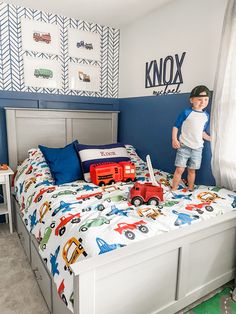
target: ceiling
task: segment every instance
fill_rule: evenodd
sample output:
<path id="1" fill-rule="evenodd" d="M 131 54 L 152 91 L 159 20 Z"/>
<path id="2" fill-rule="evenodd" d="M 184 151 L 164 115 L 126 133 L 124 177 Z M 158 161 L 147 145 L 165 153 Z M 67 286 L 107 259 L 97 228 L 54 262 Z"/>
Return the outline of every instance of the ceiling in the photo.
<path id="1" fill-rule="evenodd" d="M 84 20 L 88 22 L 91 22 L 116 28 L 121 28 L 126 25 L 132 23 L 138 19 L 147 15 L 161 6 L 173 0 L 65 0 L 67 1 L 59 0 L 5 0 L 4 2 L 27 8 L 35 9 L 46 12 L 53 13 L 72 18 Z"/>

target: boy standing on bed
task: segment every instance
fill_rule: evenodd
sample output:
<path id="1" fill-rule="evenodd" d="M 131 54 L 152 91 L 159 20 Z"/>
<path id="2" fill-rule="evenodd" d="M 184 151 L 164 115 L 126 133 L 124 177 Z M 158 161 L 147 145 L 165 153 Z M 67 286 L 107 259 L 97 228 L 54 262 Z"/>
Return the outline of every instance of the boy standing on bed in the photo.
<path id="1" fill-rule="evenodd" d="M 194 188 L 194 186 L 196 171 L 201 167 L 202 152 L 204 141 L 205 140 L 211 141 L 211 137 L 205 132 L 209 124 L 209 114 L 204 110 L 208 105 L 210 94 L 210 90 L 206 86 L 200 85 L 192 89 L 190 96 L 191 107 L 184 110 L 178 117 L 172 131 L 172 147 L 177 150 L 175 162 L 176 169 L 174 174 L 172 186 L 172 191 L 177 190 L 183 173 L 186 167 L 188 171 L 187 179 L 188 183 L 188 188 L 191 192 Z M 178 140 L 178 132 L 180 128 L 180 135 Z"/>

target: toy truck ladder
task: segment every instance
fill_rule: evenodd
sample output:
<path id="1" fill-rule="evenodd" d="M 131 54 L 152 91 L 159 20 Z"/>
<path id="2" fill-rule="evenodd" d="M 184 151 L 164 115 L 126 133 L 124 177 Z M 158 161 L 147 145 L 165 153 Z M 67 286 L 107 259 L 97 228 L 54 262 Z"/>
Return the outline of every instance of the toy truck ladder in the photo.
<path id="1" fill-rule="evenodd" d="M 146 158 L 146 160 L 148 167 L 149 172 L 152 185 L 157 186 L 161 186 L 160 183 L 157 182 L 155 178 L 152 165 L 150 155 L 147 155 Z"/>

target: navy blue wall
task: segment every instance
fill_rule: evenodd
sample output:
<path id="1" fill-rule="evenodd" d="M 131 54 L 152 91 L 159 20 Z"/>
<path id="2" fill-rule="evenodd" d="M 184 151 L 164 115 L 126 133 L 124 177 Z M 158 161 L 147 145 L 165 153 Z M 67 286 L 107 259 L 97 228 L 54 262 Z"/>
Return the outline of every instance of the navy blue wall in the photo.
<path id="1" fill-rule="evenodd" d="M 190 105 L 189 100 L 189 94 L 174 94 L 176 95 L 153 96 L 119 99 L 119 108 L 120 112 L 119 121 L 119 141 L 122 142 L 134 145 L 135 146 L 140 157 L 144 159 L 147 154 L 151 155 L 153 166 L 160 169 L 173 173 L 175 168 L 174 165 L 175 155 L 176 151 L 172 147 L 171 135 L 173 125 L 177 117 L 182 110 Z M 201 169 L 197 173 L 196 183 L 210 185 L 215 184 L 215 182 L 211 172 L 211 154 L 209 142 L 205 142 L 205 146 L 203 152 L 203 157 Z M 207 110 L 209 113 L 210 109 L 210 105 L 209 103 Z"/>

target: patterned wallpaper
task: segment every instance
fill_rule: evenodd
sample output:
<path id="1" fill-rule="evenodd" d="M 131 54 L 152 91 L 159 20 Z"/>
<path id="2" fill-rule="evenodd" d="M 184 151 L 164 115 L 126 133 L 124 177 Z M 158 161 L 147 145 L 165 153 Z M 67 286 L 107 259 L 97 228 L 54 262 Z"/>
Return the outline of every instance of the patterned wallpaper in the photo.
<path id="1" fill-rule="evenodd" d="M 120 33 L 118 29 L 110 28 L 109 27 L 56 15 L 40 11 L 7 4 L 0 2 L 0 89 L 6 91 L 34 92 L 55 94 L 89 96 L 118 98 L 119 67 L 119 45 Z M 25 18 L 48 23 L 58 25 L 60 30 L 60 52 L 59 56 L 36 52 L 22 51 L 21 18 Z M 24 66 L 23 61 L 24 55 L 37 58 L 56 60 L 60 62 L 62 72 L 61 83 L 62 89 L 28 87 L 24 85 Z M 68 55 L 68 28 L 74 28 L 80 30 L 93 32 L 99 34 L 101 38 L 101 61 L 93 61 L 82 59 L 73 58 Z M 69 62 L 91 65 L 98 65 L 101 69 L 101 83 L 100 92 L 94 92 L 70 90 L 69 85 L 68 68 Z"/>

